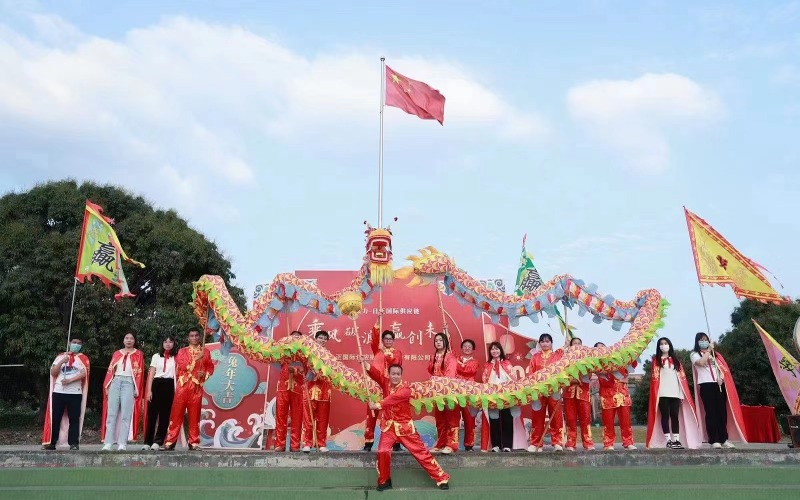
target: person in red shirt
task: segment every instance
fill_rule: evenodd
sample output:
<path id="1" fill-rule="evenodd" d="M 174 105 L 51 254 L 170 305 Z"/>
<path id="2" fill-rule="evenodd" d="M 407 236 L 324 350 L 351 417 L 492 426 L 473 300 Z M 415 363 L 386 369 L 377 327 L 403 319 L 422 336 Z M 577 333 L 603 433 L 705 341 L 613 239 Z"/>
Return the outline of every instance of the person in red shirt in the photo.
<path id="1" fill-rule="evenodd" d="M 285 451 L 289 419 L 291 417 L 290 451 L 295 452 L 300 451 L 303 414 L 303 397 L 305 385 L 305 367 L 302 361 L 293 357 L 282 359 L 279 365 L 281 370 L 277 388 L 276 408 L 275 451 Z M 290 334 L 293 339 L 298 340 L 302 337 L 302 333 L 295 330 Z"/>
<path id="2" fill-rule="evenodd" d="M 545 429 L 545 414 L 550 415 L 550 431 L 551 441 L 554 451 L 562 451 L 563 433 L 563 420 L 560 390 L 548 397 L 541 397 L 532 404 L 533 412 L 530 444 L 526 451 L 533 452 L 543 452 L 543 440 Z M 538 345 L 541 350 L 532 356 L 527 370 L 527 374 L 533 374 L 560 361 L 563 355 L 563 349 L 552 350 L 552 338 L 550 334 L 545 333 L 539 336 Z"/>
<path id="3" fill-rule="evenodd" d="M 479 368 L 479 362 L 473 356 L 475 346 L 475 342 L 470 339 L 464 339 L 461 344 L 462 355 L 457 358 L 456 377 L 460 379 L 474 381 Z M 464 447 L 465 451 L 472 451 L 475 443 L 475 414 L 471 413 L 476 410 L 466 406 L 455 410 L 460 413 L 459 417 L 464 421 Z"/>
<path id="4" fill-rule="evenodd" d="M 440 452 L 447 454 L 455 452 L 458 448 L 458 438 L 460 415 L 460 408 L 451 410 L 447 408 L 440 410 L 434 407 L 434 415 L 437 431 L 437 440 L 434 446 L 429 450 L 433 453 Z M 428 367 L 428 373 L 432 376 L 455 378 L 457 369 L 457 363 L 456 358 L 451 351 L 448 336 L 444 333 L 439 332 L 434 337 L 435 352 Z"/>
<path id="5" fill-rule="evenodd" d="M 378 482 L 377 490 L 381 491 L 392 488 L 391 473 L 391 455 L 395 443 L 400 442 L 420 464 L 440 489 L 449 489 L 449 476 L 426 448 L 414 426 L 410 401 L 412 395 L 410 387 L 402 379 L 403 366 L 394 364 L 389 367 L 388 376 L 365 361 L 363 366 L 368 370 L 369 376 L 379 384 L 382 390 L 383 400 L 377 403 L 371 402 L 367 406 L 381 412 L 381 436 L 378 447 L 377 458 Z"/>
<path id="6" fill-rule="evenodd" d="M 169 425 L 164 445 L 165 450 L 173 450 L 183 423 L 184 413 L 188 413 L 188 421 L 189 433 L 188 440 L 189 450 L 200 450 L 200 435 L 199 426 L 204 382 L 214 373 L 214 365 L 209 352 L 201 343 L 201 333 L 196 329 L 191 329 L 188 334 L 188 347 L 181 348 L 175 358 L 175 366 L 177 381 L 177 386 L 170 415 Z"/>
<path id="7" fill-rule="evenodd" d="M 566 447 L 566 451 L 575 451 L 577 440 L 578 423 L 580 422 L 580 431 L 582 444 L 585 450 L 594 450 L 594 445 L 591 432 L 591 398 L 590 385 L 588 380 L 585 381 L 581 380 L 572 383 L 563 390 L 563 401 L 567 432 Z M 578 346 L 582 345 L 582 340 L 575 336 L 570 342 L 570 346 Z"/>
<path id="8" fill-rule="evenodd" d="M 302 451 L 308 453 L 314 445 L 320 452 L 328 452 L 326 444 L 332 386 L 329 380 L 309 370 L 306 377 L 307 381 L 306 388 L 304 392 L 304 401 L 303 408 L 304 412 L 303 425 L 303 447 Z M 329 339 L 328 331 L 320 330 L 315 335 L 315 341 L 324 347 Z"/>
<path id="9" fill-rule="evenodd" d="M 628 387 L 628 372 L 625 368 L 619 371 L 619 378 L 613 374 L 598 374 L 599 393 L 602 411 L 602 420 L 604 428 L 603 439 L 604 450 L 613 452 L 616 435 L 614 424 L 615 418 L 618 418 L 622 437 L 623 447 L 628 450 L 636 450 L 631 423 L 631 407 L 632 403 Z M 597 342 L 594 347 L 605 347 L 605 343 Z"/>
<path id="10" fill-rule="evenodd" d="M 388 369 L 393 363 L 402 366 L 403 359 L 403 355 L 401 351 L 394 347 L 395 335 L 393 331 L 389 330 L 385 330 L 380 335 L 379 325 L 377 322 L 373 327 L 371 334 L 371 345 L 374 356 L 372 366 L 381 371 L 388 377 Z M 374 441 L 375 427 L 377 422 L 378 412 L 367 408 L 364 437 L 365 438 L 364 451 L 371 451 L 373 446 Z M 399 451 L 400 447 L 398 442 L 395 447 L 395 451 Z"/>

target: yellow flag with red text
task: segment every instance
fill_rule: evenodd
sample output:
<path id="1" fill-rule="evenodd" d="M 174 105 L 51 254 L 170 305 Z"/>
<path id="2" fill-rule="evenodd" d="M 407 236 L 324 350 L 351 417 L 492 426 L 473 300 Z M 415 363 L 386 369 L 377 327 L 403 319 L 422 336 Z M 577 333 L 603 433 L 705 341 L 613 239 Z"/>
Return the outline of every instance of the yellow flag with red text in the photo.
<path id="1" fill-rule="evenodd" d="M 702 218 L 684 208 L 695 263 L 699 282 L 714 285 L 730 285 L 737 297 L 779 304 L 791 302 L 785 297 L 781 296 L 758 269 L 763 267 L 743 255 Z"/>
<path id="2" fill-rule="evenodd" d="M 118 300 L 124 297 L 132 297 L 121 265 L 123 260 L 132 264 L 145 267 L 142 263 L 135 261 L 126 255 L 111 224 L 113 220 L 103 215 L 101 207 L 86 200 L 84 219 L 75 277 L 82 284 L 87 277 L 91 281 L 92 277 L 96 276 L 107 286 L 115 285 L 121 291 L 114 296 Z"/>

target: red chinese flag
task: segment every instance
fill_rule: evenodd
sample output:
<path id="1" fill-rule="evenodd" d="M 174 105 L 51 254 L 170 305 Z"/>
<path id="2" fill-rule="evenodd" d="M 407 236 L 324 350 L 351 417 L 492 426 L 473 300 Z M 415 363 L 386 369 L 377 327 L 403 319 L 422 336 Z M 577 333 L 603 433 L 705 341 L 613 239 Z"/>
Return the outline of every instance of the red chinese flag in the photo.
<path id="1" fill-rule="evenodd" d="M 437 90 L 422 82 L 405 77 L 386 66 L 386 88 L 385 105 L 397 107 L 410 114 L 415 115 L 423 119 L 434 119 L 443 125 L 445 97 Z"/>

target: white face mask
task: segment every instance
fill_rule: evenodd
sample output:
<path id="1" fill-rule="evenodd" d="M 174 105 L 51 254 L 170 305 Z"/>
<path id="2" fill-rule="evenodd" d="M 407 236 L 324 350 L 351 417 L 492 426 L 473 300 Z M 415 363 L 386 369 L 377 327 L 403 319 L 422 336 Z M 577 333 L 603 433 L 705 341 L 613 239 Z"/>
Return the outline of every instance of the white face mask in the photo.
<path id="1" fill-rule="evenodd" d="M 660 348 L 661 352 L 664 353 L 668 353 L 669 351 L 669 345 L 661 345 Z"/>

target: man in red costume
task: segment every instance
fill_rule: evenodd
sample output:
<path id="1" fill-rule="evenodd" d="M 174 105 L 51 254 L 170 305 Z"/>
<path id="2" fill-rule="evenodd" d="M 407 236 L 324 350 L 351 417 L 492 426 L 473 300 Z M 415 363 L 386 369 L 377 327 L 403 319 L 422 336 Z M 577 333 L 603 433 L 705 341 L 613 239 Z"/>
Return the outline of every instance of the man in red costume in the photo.
<path id="1" fill-rule="evenodd" d="M 560 391 L 548 397 L 541 397 L 532 404 L 533 409 L 532 424 L 529 446 L 526 451 L 533 452 L 542 452 L 545 429 L 545 413 L 550 416 L 550 431 L 551 441 L 554 451 L 562 451 L 563 432 L 563 424 L 562 407 L 560 399 Z M 563 355 L 563 349 L 552 350 L 552 336 L 546 333 L 539 336 L 538 345 L 541 350 L 532 356 L 527 370 L 527 374 L 533 374 L 560 361 Z"/>
<path id="2" fill-rule="evenodd" d="M 188 347 L 181 348 L 175 358 L 177 385 L 170 416 L 170 422 L 164 445 L 166 450 L 173 450 L 183 423 L 184 413 L 188 413 L 188 425 L 189 431 L 188 444 L 190 450 L 200 450 L 200 435 L 199 424 L 204 382 L 214 373 L 214 366 L 210 354 L 201 343 L 201 335 L 198 329 L 191 329 L 188 333 Z"/>
<path id="3" fill-rule="evenodd" d="M 376 369 L 388 376 L 388 369 L 393 363 L 402 366 L 403 359 L 403 355 L 401 351 L 393 346 L 395 339 L 395 335 L 393 331 L 389 330 L 385 330 L 380 335 L 379 324 L 377 323 L 372 327 L 371 338 L 371 345 L 374 356 L 372 364 Z M 378 412 L 367 408 L 364 437 L 365 438 L 364 451 L 371 451 L 373 446 L 374 441 L 375 427 L 377 422 Z M 400 443 L 395 445 L 395 451 L 399 451 Z"/>
<path id="4" fill-rule="evenodd" d="M 615 417 L 618 417 L 623 447 L 629 450 L 636 450 L 631 423 L 631 399 L 628 387 L 628 373 L 627 369 L 621 369 L 617 374 L 598 374 L 599 388 L 599 394 L 602 411 L 602 420 L 604 428 L 603 439 L 603 446 L 606 451 L 613 451 L 616 434 L 614 425 Z M 595 347 L 606 346 L 602 343 L 596 343 Z M 635 361 L 632 366 L 636 365 Z"/>
<path id="5" fill-rule="evenodd" d="M 363 363 L 369 374 L 382 388 L 383 400 L 378 403 L 369 402 L 369 408 L 381 411 L 381 437 L 378 448 L 377 457 L 378 481 L 377 491 L 381 491 L 392 488 L 391 475 L 391 457 L 394 444 L 399 441 L 414 457 L 436 483 L 440 489 L 449 489 L 449 476 L 442 468 L 426 448 L 415 428 L 412 418 L 412 411 L 410 403 L 411 391 L 408 385 L 402 381 L 402 365 L 390 365 L 388 377 L 368 363 Z"/>
<path id="6" fill-rule="evenodd" d="M 277 388 L 276 408 L 275 451 L 286 451 L 286 440 L 289 422 L 289 417 L 291 417 L 290 451 L 295 452 L 300 451 L 303 416 L 303 397 L 305 385 L 305 375 L 306 371 L 304 363 L 297 358 L 289 357 L 282 360 L 279 365 L 281 370 Z M 293 340 L 298 340 L 302 337 L 302 333 L 296 330 L 290 333 Z"/>
<path id="7" fill-rule="evenodd" d="M 89 358 L 84 354 L 79 353 L 82 348 L 83 342 L 78 338 L 73 338 L 70 343 L 68 351 L 58 355 L 55 359 L 50 370 L 50 383 L 49 396 L 45 416 L 42 443 L 45 450 L 55 450 L 57 444 L 65 445 L 69 444 L 70 450 L 78 450 L 84 419 L 87 398 L 90 367 Z"/>
<path id="8" fill-rule="evenodd" d="M 303 414 L 303 452 L 309 453 L 312 447 L 316 447 L 319 452 L 327 452 L 326 441 L 328 424 L 330 412 L 330 403 L 332 388 L 331 381 L 308 370 L 306 389 L 304 393 Z M 324 347 L 329 339 L 328 331 L 320 330 L 315 335 L 315 341 Z"/>
<path id="9" fill-rule="evenodd" d="M 566 445 L 565 446 L 567 451 L 574 451 L 577 443 L 578 426 L 580 425 L 581 440 L 585 450 L 594 450 L 594 445 L 591 432 L 591 394 L 589 381 L 580 380 L 572 383 L 563 390 L 563 399 L 567 433 Z M 570 346 L 578 346 L 582 345 L 582 339 L 575 337 L 570 340 Z"/>
<path id="10" fill-rule="evenodd" d="M 479 361 L 473 358 L 473 354 L 475 347 L 475 343 L 470 339 L 464 339 L 461 344 L 462 355 L 457 359 L 456 378 L 463 380 L 475 381 L 475 377 L 479 368 Z M 460 416 L 463 420 L 464 424 L 464 447 L 465 451 L 472 451 L 475 443 L 475 417 L 471 412 L 471 408 L 465 406 L 460 408 Z"/>

